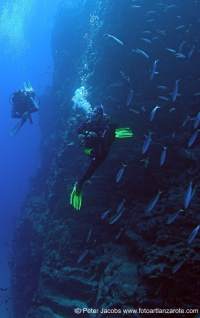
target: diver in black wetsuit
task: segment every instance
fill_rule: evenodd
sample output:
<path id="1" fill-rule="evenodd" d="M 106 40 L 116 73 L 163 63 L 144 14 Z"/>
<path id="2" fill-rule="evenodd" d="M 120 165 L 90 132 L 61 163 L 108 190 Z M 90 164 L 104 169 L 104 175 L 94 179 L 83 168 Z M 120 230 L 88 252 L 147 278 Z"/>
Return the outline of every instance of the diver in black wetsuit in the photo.
<path id="1" fill-rule="evenodd" d="M 31 124 L 33 123 L 32 118 L 32 113 L 37 112 L 39 109 L 38 101 L 37 100 L 36 95 L 31 85 L 25 83 L 24 88 L 24 89 L 17 91 L 12 95 L 11 100 L 12 107 L 11 116 L 12 118 L 21 119 L 13 129 L 12 128 L 11 135 L 15 135 L 21 128 L 28 119 Z"/>
<path id="2" fill-rule="evenodd" d="M 84 149 L 85 154 L 92 158 L 89 166 L 85 173 L 82 177 L 75 185 L 71 194 L 70 203 L 76 210 L 80 210 L 82 203 L 82 195 L 81 191 L 84 184 L 87 180 L 89 180 L 96 170 L 100 165 L 106 158 L 109 152 L 111 146 L 115 139 L 115 125 L 111 124 L 109 117 L 104 113 L 102 106 L 95 108 L 90 117 L 86 122 L 82 124 L 78 131 L 80 142 Z"/>
<path id="3" fill-rule="evenodd" d="M 95 108 L 90 118 L 86 122 L 82 124 L 78 131 L 80 141 L 84 149 L 85 154 L 92 158 L 89 166 L 85 173 L 79 181 L 75 184 L 70 197 L 70 203 L 74 208 L 76 210 L 80 210 L 82 205 L 82 195 L 81 191 L 83 186 L 86 181 L 90 179 L 96 170 L 100 165 L 106 158 L 112 145 L 116 138 L 128 138 L 133 137 L 133 131 L 129 128 L 118 128 L 115 124 L 111 123 L 110 118 L 104 113 L 102 105 L 99 107 Z"/>
<path id="4" fill-rule="evenodd" d="M 116 126 L 113 124 L 111 124 L 109 117 L 104 113 L 102 107 L 97 107 L 93 112 L 91 118 L 81 125 L 78 131 L 80 141 L 84 149 L 85 154 L 91 158 L 91 162 L 87 170 L 81 179 L 77 182 L 76 186 L 78 191 L 81 191 L 82 185 L 83 187 L 84 182 L 91 178 L 93 174 L 99 166 L 106 158 L 109 152 L 111 146 L 115 139 L 115 130 Z"/>

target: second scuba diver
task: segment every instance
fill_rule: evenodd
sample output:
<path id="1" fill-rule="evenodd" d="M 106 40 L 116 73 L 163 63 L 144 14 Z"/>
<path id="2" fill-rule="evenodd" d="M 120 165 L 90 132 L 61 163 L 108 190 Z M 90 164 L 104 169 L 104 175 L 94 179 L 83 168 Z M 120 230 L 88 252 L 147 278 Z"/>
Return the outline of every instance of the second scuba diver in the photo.
<path id="1" fill-rule="evenodd" d="M 12 129 L 11 134 L 12 135 L 16 135 L 28 119 L 31 124 L 33 123 L 32 118 L 32 113 L 37 112 L 39 109 L 39 104 L 34 91 L 30 83 L 24 83 L 24 88 L 14 93 L 13 94 L 11 98 L 12 110 L 11 114 L 12 118 L 20 119 L 16 126 Z"/>
<path id="2" fill-rule="evenodd" d="M 133 131 L 129 128 L 119 128 L 111 122 L 109 117 L 104 113 L 102 106 L 95 108 L 92 113 L 89 119 L 84 122 L 78 130 L 80 142 L 84 149 L 85 154 L 89 156 L 91 160 L 90 164 L 84 175 L 75 184 L 70 197 L 70 203 L 75 210 L 80 210 L 82 205 L 82 188 L 85 182 L 90 179 L 96 170 L 100 165 L 106 158 L 112 145 L 116 138 L 129 138 L 133 137 Z"/>

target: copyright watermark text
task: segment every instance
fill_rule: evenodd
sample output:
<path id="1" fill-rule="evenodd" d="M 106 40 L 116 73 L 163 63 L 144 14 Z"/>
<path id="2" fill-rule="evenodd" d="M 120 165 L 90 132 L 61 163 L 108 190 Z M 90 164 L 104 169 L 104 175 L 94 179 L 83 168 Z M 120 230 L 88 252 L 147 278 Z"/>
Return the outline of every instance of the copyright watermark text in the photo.
<path id="1" fill-rule="evenodd" d="M 138 309 L 132 308 L 125 308 L 121 309 L 117 308 L 74 308 L 74 313 L 78 315 L 83 314 L 112 314 L 120 314 L 124 315 L 135 314 L 167 314 L 171 315 L 178 314 L 197 314 L 199 313 L 199 309 L 189 308 L 190 309 L 176 308 L 136 308 Z"/>

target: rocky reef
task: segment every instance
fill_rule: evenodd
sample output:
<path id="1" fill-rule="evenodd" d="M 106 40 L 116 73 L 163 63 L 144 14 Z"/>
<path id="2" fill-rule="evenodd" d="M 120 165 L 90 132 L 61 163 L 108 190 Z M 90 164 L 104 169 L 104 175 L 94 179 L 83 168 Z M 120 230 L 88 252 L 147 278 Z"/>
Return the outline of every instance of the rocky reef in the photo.
<path id="1" fill-rule="evenodd" d="M 130 308 L 200 308 L 200 283 L 198 279 L 200 274 L 200 239 L 198 235 L 191 245 L 187 241 L 191 232 L 200 222 L 199 210 L 200 202 L 199 190 L 200 156 L 199 142 L 195 143 L 193 147 L 188 148 L 187 143 L 192 133 L 192 122 L 181 125 L 189 113 L 194 115 L 198 108 L 196 99 L 191 101 L 189 93 L 192 80 L 198 74 L 195 65 L 200 55 L 195 55 L 193 61 L 188 60 L 183 68 L 180 60 L 171 58 L 167 52 L 163 53 L 157 83 L 149 80 L 149 62 L 139 55 L 134 58 L 132 50 L 145 27 L 151 27 L 146 24 L 146 11 L 155 9 L 156 1 L 148 1 L 144 12 L 142 7 L 136 15 L 128 0 L 108 1 L 86 1 L 84 8 L 74 9 L 63 6 L 59 12 L 52 39 L 52 48 L 54 59 L 54 79 L 52 87 L 41 99 L 42 105 L 40 120 L 42 134 L 41 151 L 41 167 L 31 184 L 31 190 L 24 204 L 15 234 L 11 266 L 12 278 L 13 309 L 15 318 L 70 318 L 76 316 L 74 308 L 113 308 L 117 309 Z M 92 105 L 103 103 L 106 112 L 120 125 L 133 127 L 135 139 L 116 141 L 107 159 L 84 188 L 84 204 L 80 212 L 73 211 L 69 204 L 69 196 L 75 181 L 84 171 L 88 162 L 79 148 L 76 131 L 83 114 L 78 110 L 74 112 L 72 99 L 75 89 L 81 86 L 87 87 L 89 100 Z M 175 78 L 181 78 L 185 96 L 173 105 L 161 100 L 161 109 L 155 121 L 150 122 L 149 117 L 152 107 L 158 103 L 158 82 L 174 83 Z M 151 55 L 157 57 L 165 48 L 177 41 L 173 32 L 175 17 L 169 20 L 168 10 L 160 22 L 161 26 L 169 35 L 164 41 L 161 35 L 157 34 L 158 38 L 151 47 Z M 190 181 L 195 185 L 195 192 L 190 206 L 178 214 L 176 218 L 170 220 L 174 213 L 183 208 L 184 194 Z M 154 142 L 148 154 L 142 154 L 143 135 L 152 130 Z M 159 200 L 154 210 L 149 213 L 145 212 L 146 206 L 159 190 L 161 192 Z M 161 168 L 159 163 L 162 146 L 168 147 L 166 164 Z M 124 204 L 124 212 L 117 222 L 111 222 L 120 203 Z M 116 175 L 122 163 L 126 164 L 125 172 L 120 182 L 116 183 Z M 134 107 L 127 107 L 127 97 L 132 87 L 134 91 Z M 183 1 L 179 6 L 179 14 L 185 16 L 188 2 Z M 113 34 L 126 44 L 122 46 L 106 36 L 105 34 Z M 100 313 L 85 313 L 86 317 L 108 317 Z M 196 19 L 188 12 L 189 23 Z M 118 311 L 113 317 L 123 317 Z M 197 37 L 194 32 L 189 35 Z"/>

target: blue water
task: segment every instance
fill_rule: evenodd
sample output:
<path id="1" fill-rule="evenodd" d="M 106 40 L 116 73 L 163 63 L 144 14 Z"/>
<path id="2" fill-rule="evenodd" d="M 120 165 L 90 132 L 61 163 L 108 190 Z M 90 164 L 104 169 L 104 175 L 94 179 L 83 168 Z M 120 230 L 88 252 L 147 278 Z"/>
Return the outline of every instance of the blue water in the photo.
<path id="1" fill-rule="evenodd" d="M 24 0 L 8 1 L 2 0 L 0 6 L 0 68 L 1 72 L 0 79 L 0 288 L 5 288 L 9 287 L 9 266 L 8 266 L 11 250 L 12 236 L 16 219 L 20 212 L 20 208 L 29 189 L 30 181 L 30 177 L 33 176 L 40 165 L 40 155 L 39 151 L 40 137 L 39 119 L 37 114 L 33 117 L 34 125 L 26 124 L 17 136 L 11 137 L 9 133 L 11 128 L 16 124 L 10 117 L 10 106 L 9 99 L 11 94 L 16 90 L 22 88 L 24 81 L 29 80 L 38 95 L 42 95 L 51 83 L 52 77 L 51 32 L 56 9 L 56 1 L 42 1 L 42 5 L 38 0 Z M 9 293 L 9 289 L 8 292 L 0 292 L 0 317 L 5 318 L 10 317 L 4 303 Z M 10 307 L 10 301 L 7 306 Z"/>

